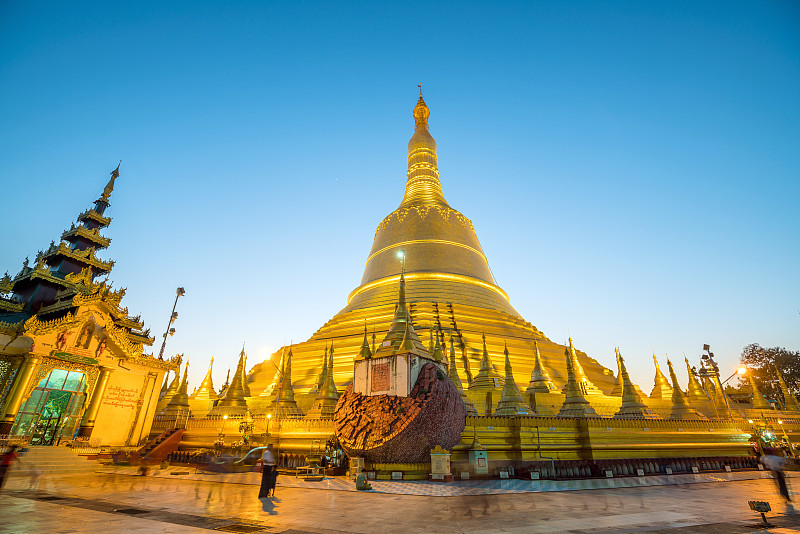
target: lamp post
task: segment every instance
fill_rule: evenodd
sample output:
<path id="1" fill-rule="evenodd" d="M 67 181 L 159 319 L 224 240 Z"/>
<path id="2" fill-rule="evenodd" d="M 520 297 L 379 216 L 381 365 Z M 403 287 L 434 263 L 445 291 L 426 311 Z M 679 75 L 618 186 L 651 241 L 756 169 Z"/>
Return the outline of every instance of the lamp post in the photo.
<path id="1" fill-rule="evenodd" d="M 176 291 L 176 296 L 172 311 L 170 317 L 167 329 L 163 335 L 163 340 L 162 345 L 160 349 L 159 356 L 159 360 L 163 360 L 163 356 L 168 335 L 174 335 L 175 329 L 171 327 L 172 323 L 177 319 L 178 315 L 175 310 L 177 305 L 178 300 L 180 297 L 185 295 L 185 291 L 183 287 L 178 287 Z"/>
<path id="2" fill-rule="evenodd" d="M 271 412 L 270 414 L 269 412 L 267 415 L 267 423 L 266 434 L 269 435 L 269 427 L 272 416 Z"/>
<path id="3" fill-rule="evenodd" d="M 729 418 L 733 419 L 731 408 L 728 399 L 724 392 L 723 385 L 719 375 L 719 368 L 717 364 L 714 360 L 714 356 L 713 352 L 710 352 L 710 347 L 708 344 L 704 344 L 703 349 L 704 352 L 701 356 L 701 369 L 694 372 L 697 376 L 710 379 L 719 385 L 720 393 L 724 401 L 729 414 Z M 738 369 L 736 373 L 724 381 L 726 382 L 735 375 L 739 373 Z M 705 367 L 707 363 L 709 367 Z"/>

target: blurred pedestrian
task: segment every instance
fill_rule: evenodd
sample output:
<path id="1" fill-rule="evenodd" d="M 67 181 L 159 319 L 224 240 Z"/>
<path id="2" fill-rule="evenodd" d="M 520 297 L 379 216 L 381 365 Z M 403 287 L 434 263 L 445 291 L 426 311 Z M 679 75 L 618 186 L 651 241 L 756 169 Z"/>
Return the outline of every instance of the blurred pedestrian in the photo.
<path id="1" fill-rule="evenodd" d="M 270 491 L 274 497 L 274 494 L 275 481 L 277 473 L 275 469 L 275 459 L 272 448 L 270 443 L 264 451 L 262 455 L 262 476 L 260 488 L 258 496 L 259 499 L 269 497 Z"/>
<path id="2" fill-rule="evenodd" d="M 774 478 L 780 495 L 784 498 L 787 503 L 791 503 L 791 499 L 789 493 L 784 472 L 785 464 L 785 459 L 780 450 L 775 448 L 767 448 L 764 455 L 760 458 L 760 462 L 768 469 L 772 472 Z"/>
<path id="3" fill-rule="evenodd" d="M 2 457 L 0 460 L 0 489 L 3 488 L 9 471 L 14 461 L 20 457 L 16 451 L 20 448 L 16 445 L 11 445 L 8 451 L 2 455 Z"/>

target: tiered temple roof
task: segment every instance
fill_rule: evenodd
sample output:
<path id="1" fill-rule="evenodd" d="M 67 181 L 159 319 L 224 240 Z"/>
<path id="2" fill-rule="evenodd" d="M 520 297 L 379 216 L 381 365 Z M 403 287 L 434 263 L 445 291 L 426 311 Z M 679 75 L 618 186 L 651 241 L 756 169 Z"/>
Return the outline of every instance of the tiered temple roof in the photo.
<path id="1" fill-rule="evenodd" d="M 99 258 L 98 254 L 109 246 L 111 240 L 99 232 L 109 226 L 111 219 L 105 215 L 119 172 L 119 166 L 111 172 L 110 179 L 93 207 L 79 214 L 75 223 L 62 233 L 58 243 L 54 242 L 36 254 L 33 266 L 26 258 L 20 271 L 13 278 L 6 273 L 0 280 L 0 333 L 17 337 L 41 329 L 42 325 L 49 327 L 63 323 L 72 328 L 79 306 L 95 304 L 107 314 L 110 321 L 105 327 L 105 337 L 108 343 L 113 343 L 126 358 L 145 363 L 153 357 L 143 354 L 143 347 L 152 345 L 154 340 L 138 316 L 131 316 L 121 302 L 126 292 L 125 288 L 113 289 L 109 279 L 97 280 L 98 277 L 109 275 L 115 262 Z M 174 362 L 167 362 L 160 366 L 165 369 L 174 368 Z M 67 344 L 66 333 L 64 339 L 59 339 L 59 348 Z"/>

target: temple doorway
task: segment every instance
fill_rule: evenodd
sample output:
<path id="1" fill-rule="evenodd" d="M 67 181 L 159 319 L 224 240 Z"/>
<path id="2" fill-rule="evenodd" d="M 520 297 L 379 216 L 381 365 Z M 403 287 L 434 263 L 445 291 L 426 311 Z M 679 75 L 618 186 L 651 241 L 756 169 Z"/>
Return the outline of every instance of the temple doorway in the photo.
<path id="1" fill-rule="evenodd" d="M 57 445 L 61 438 L 71 439 L 80 423 L 79 417 L 86 398 L 86 377 L 82 372 L 54 369 L 37 386 L 19 412 L 11 434 L 29 437 L 31 445 Z"/>

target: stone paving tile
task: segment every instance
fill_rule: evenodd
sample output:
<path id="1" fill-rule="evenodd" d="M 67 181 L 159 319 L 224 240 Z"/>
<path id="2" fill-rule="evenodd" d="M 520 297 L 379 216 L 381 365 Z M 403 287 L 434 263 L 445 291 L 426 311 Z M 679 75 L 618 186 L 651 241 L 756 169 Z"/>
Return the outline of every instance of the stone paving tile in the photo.
<path id="1" fill-rule="evenodd" d="M 409 495 L 448 496 L 468 495 L 549 492 L 671 485 L 717 482 L 730 482 L 755 479 L 772 479 L 768 472 L 751 470 L 728 473 L 681 474 L 666 476 L 624 477 L 608 479 L 556 480 L 523 480 L 519 479 L 454 481 L 449 483 L 425 481 L 370 481 L 373 489 L 366 493 L 385 493 Z M 152 476 L 158 478 L 178 478 L 173 473 L 181 473 L 180 479 L 255 485 L 260 485 L 260 473 L 232 473 L 212 474 L 196 473 L 194 469 L 182 467 L 153 470 Z M 345 477 L 327 477 L 319 481 L 308 481 L 291 476 L 280 475 L 277 482 L 283 487 L 345 491 L 357 492 L 353 483 Z M 118 468 L 99 471 L 105 473 L 138 476 L 138 468 Z M 800 472 L 788 472 L 787 477 L 800 476 Z"/>
<path id="2" fill-rule="evenodd" d="M 800 527 L 798 516 L 780 517 L 785 510 L 778 502 L 772 481 L 758 479 L 716 483 L 585 490 L 558 492 L 463 495 L 451 497 L 336 491 L 279 486 L 276 499 L 256 500 L 257 488 L 247 484 L 224 484 L 166 477 L 158 478 L 97 474 L 91 477 L 42 477 L 36 494 L 22 479 L 8 481 L 7 491 L 0 493 L 0 532 L 213 532 L 179 523 L 178 517 L 189 516 L 209 527 L 214 521 L 255 522 L 268 526 L 267 534 L 290 531 L 329 534 L 353 533 L 376 534 L 452 533 L 595 532 L 738 532 L 756 523 L 759 517 L 747 508 L 747 499 L 769 500 L 776 511 L 769 518 L 782 529 Z M 148 510 L 148 517 L 124 516 L 112 510 L 127 507 Z M 33 498 L 56 496 L 72 506 Z"/>

